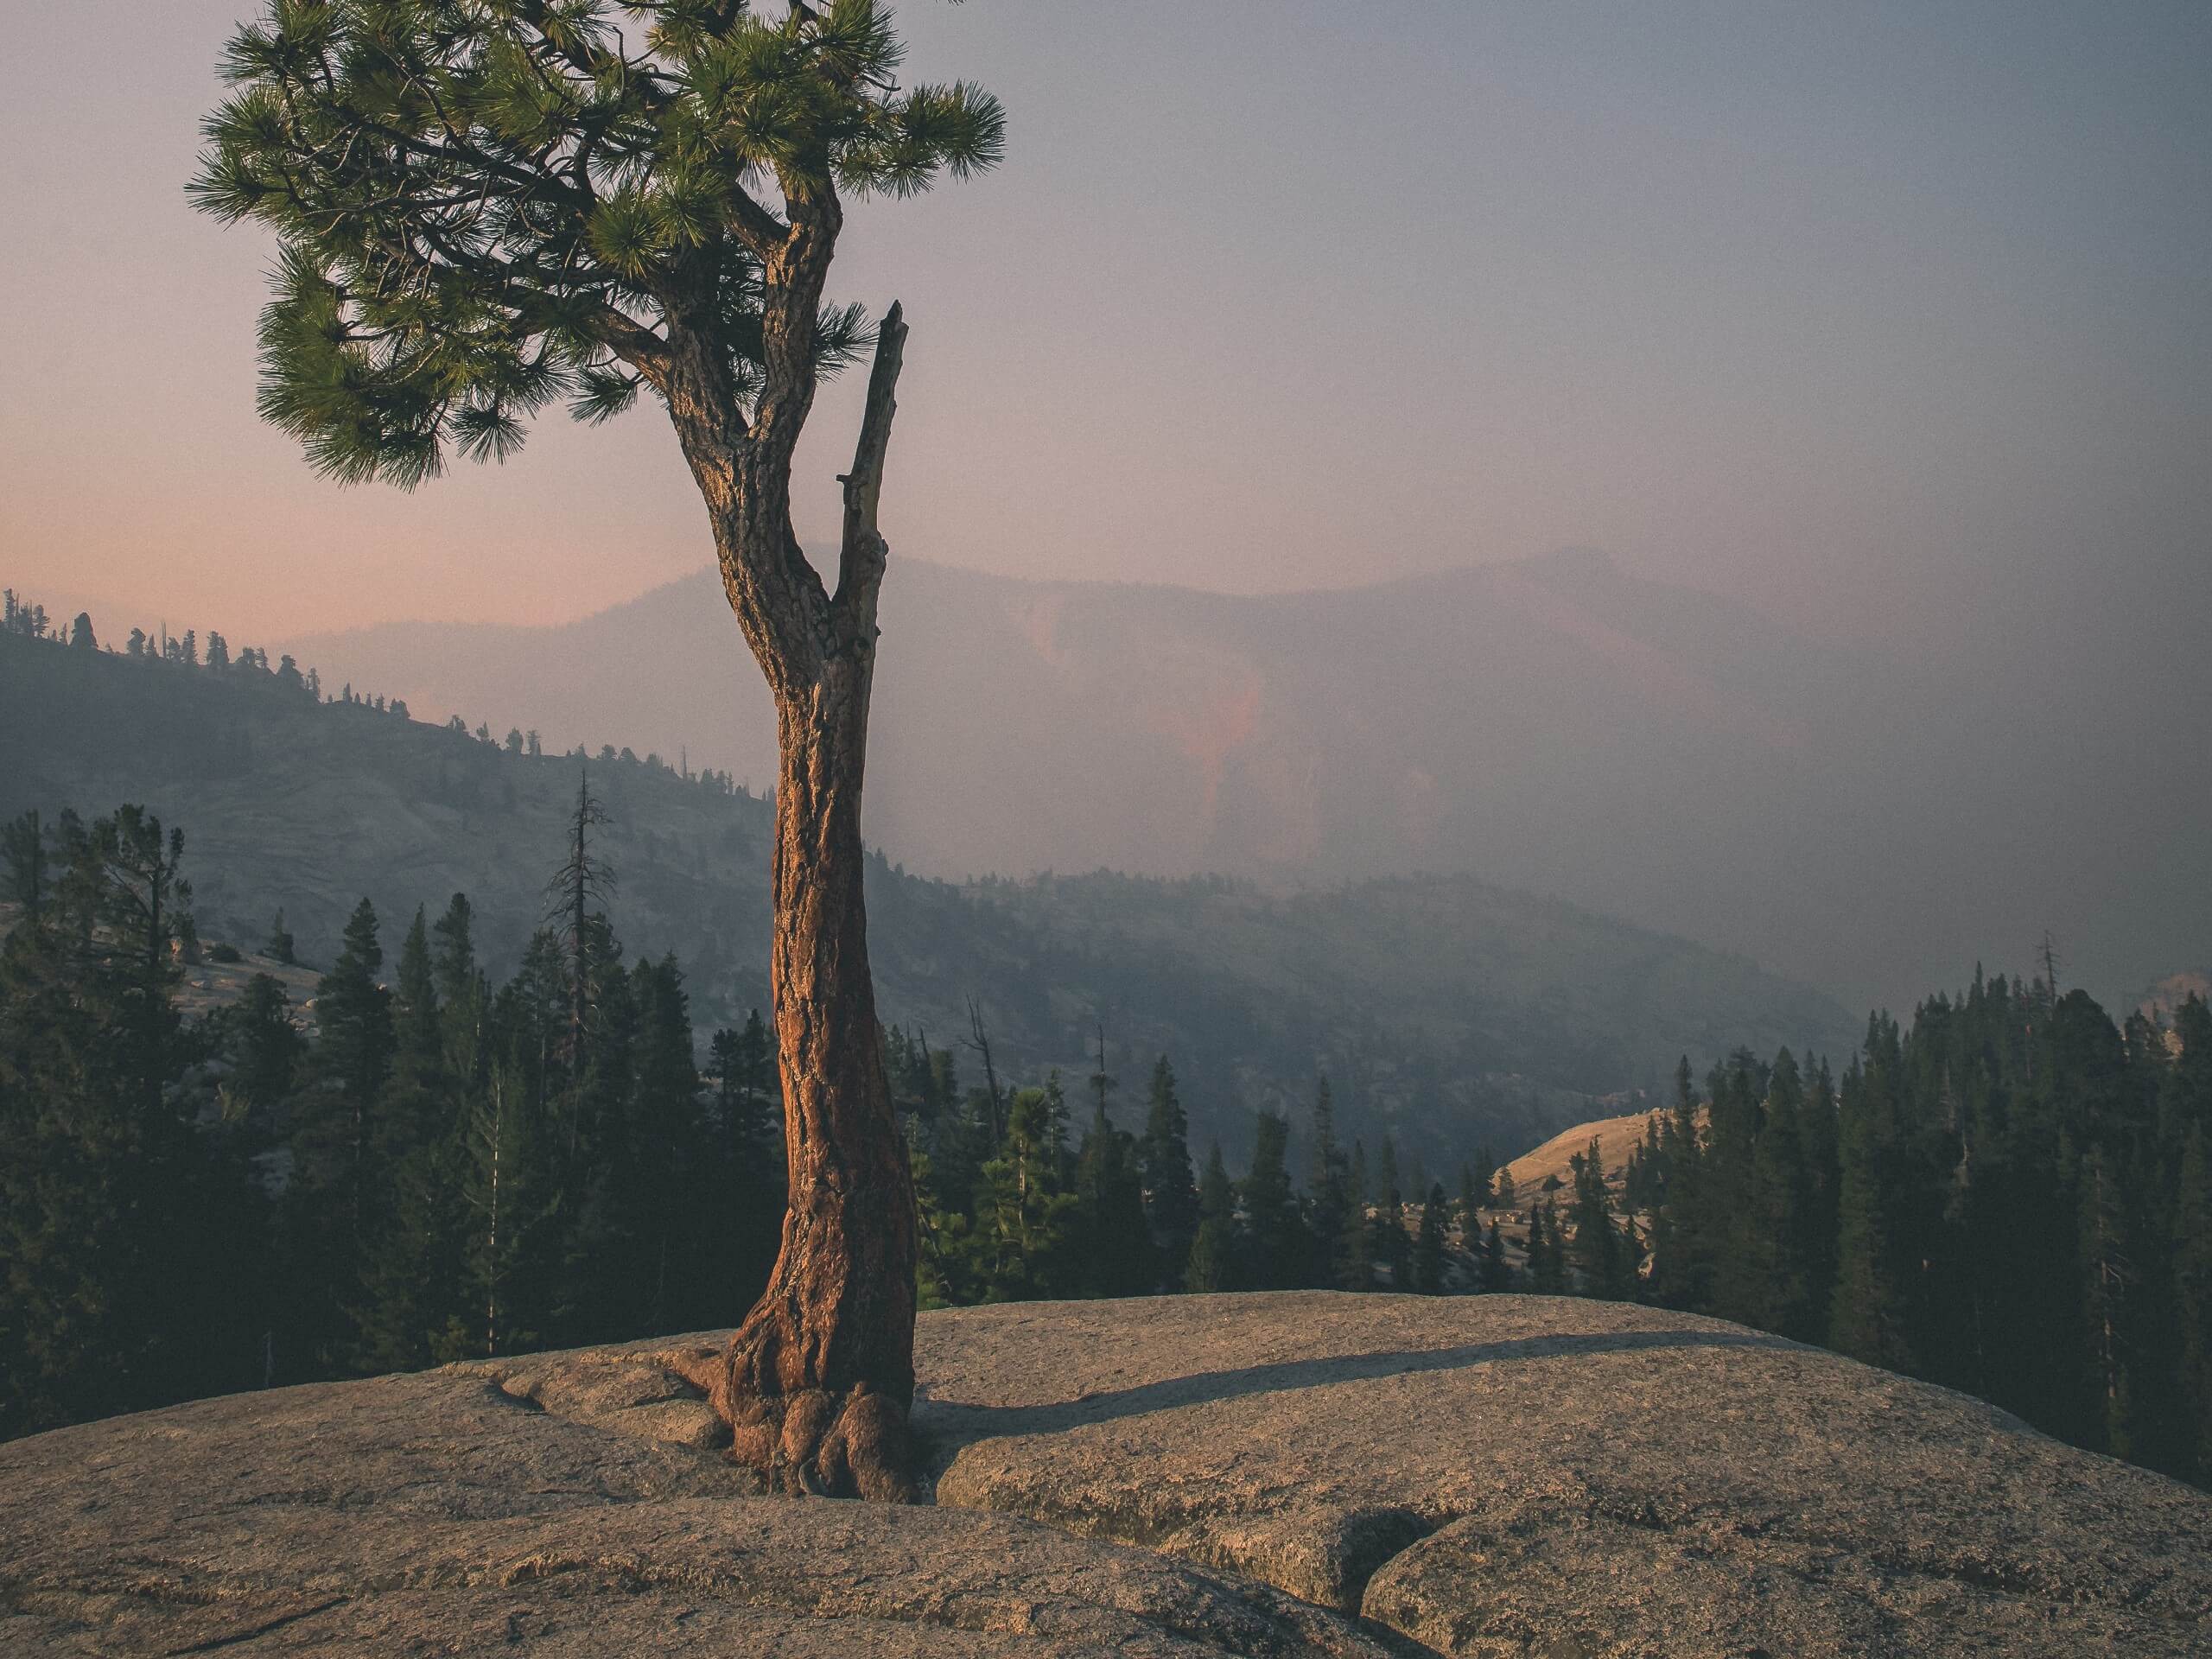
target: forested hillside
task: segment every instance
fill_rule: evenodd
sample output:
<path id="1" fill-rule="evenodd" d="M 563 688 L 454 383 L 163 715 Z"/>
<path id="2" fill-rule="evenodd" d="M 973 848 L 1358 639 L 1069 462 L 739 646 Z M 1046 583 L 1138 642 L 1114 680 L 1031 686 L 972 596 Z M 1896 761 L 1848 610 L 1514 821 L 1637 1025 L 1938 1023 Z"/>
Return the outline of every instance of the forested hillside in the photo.
<path id="1" fill-rule="evenodd" d="M 1720 987 L 1770 984 L 1688 947 L 1462 881 L 1392 882 L 1284 900 L 1226 882 L 1141 883 L 1110 876 L 952 888 L 878 868 L 877 899 L 906 1014 L 885 1033 L 887 1066 L 914 1161 L 923 1298 L 949 1303 L 1253 1287 L 1568 1292 L 1715 1313 L 1973 1390 L 2072 1440 L 2202 1481 L 2212 1476 L 2212 1015 L 2185 979 L 2118 1026 L 2082 991 L 1997 977 L 1921 1004 L 1909 1029 L 1878 1013 L 1834 1070 L 1820 1047 L 1727 1046 L 1700 1091 L 1679 1058 L 1669 1110 L 1594 1124 L 1563 1170 L 1499 1164 L 1635 1052 L 1670 1034 L 1704 1052 L 1769 1005 L 1700 1002 Z M 10 780 L 134 766 L 230 831 L 228 856 L 208 863 L 227 912 L 192 892 L 193 834 L 133 806 L 81 817 L 61 799 L 0 824 L 0 1434 L 191 1394 L 728 1323 L 747 1304 L 772 1259 L 781 1196 L 772 1047 L 761 1024 L 696 1002 L 674 935 L 741 993 L 766 803 L 649 760 L 552 758 L 319 690 L 295 666 L 179 647 L 115 654 L 30 626 L 0 642 L 9 721 Z M 483 950 L 486 912 L 460 894 L 416 907 L 353 899 L 319 972 L 293 961 L 331 881 L 287 884 L 271 836 L 300 836 L 386 893 L 410 873 L 480 884 L 523 942 L 512 970 Z M 648 949 L 626 948 L 616 857 L 642 874 Z M 43 735 L 24 738 L 25 690 L 51 699 Z M 627 824 L 606 822 L 583 778 L 601 778 Z M 1364 1110 L 1345 1111 L 1332 1077 L 1364 1091 Z"/>
<path id="2" fill-rule="evenodd" d="M 1737 950 L 1855 1004 L 1904 1002 L 1986 960 L 2012 960 L 2052 928 L 2084 981 L 2117 994 L 2195 958 L 2212 918 L 2189 826 L 2212 813 L 2212 768 L 2165 765 L 2145 709 L 2161 705 L 2153 665 L 2135 647 L 2056 679 L 1999 624 L 2000 594 L 1984 595 L 1991 638 L 1977 653 L 1892 654 L 1843 628 L 1808 634 L 1781 626 L 1730 596 L 1649 581 L 1592 551 L 1568 551 L 1376 585 L 1237 596 L 1162 586 L 1019 580 L 900 559 L 885 587 L 868 791 L 873 832 L 912 868 L 946 877 L 1111 867 L 1156 876 L 1211 872 L 1328 883 L 1442 868 L 1570 898 L 1605 914 Z M 302 661 L 408 697 L 431 713 L 540 725 L 550 741 L 649 745 L 765 779 L 775 755 L 772 709 L 731 630 L 716 576 L 709 570 L 559 628 L 395 623 L 294 643 Z"/>
<path id="3" fill-rule="evenodd" d="M 1249 1157 L 1253 1109 L 1307 1099 L 1317 1073 L 1334 1079 L 1347 1133 L 1395 1133 L 1409 1152 L 1450 1168 L 1480 1142 L 1514 1152 L 1596 1112 L 1593 1099 L 1662 1084 L 1683 1052 L 1704 1065 L 1739 1043 L 1832 1049 L 1848 1042 L 1853 1022 L 1835 1003 L 1740 959 L 1462 877 L 1408 878 L 1286 898 L 1227 880 L 1146 881 L 1109 874 L 960 885 L 919 880 L 879 857 L 869 872 L 872 948 L 884 1018 L 974 1067 L 970 1001 L 1007 1076 L 1038 1082 L 1050 1067 L 1087 1076 L 1100 1027 L 1115 1071 L 1140 1077 L 1162 1052 L 1177 1065 L 1198 1144 L 1219 1137 L 1234 1167 Z M 545 882 L 562 856 L 585 757 L 541 753 L 528 733 L 429 727 L 354 689 L 209 639 L 77 648 L 20 631 L 0 634 L 0 814 L 73 808 L 88 817 L 137 802 L 182 830 L 202 936 L 255 945 L 280 909 L 305 961 L 334 960 L 346 918 L 365 896 L 391 930 L 465 892 L 475 907 L 477 946 L 496 976 L 513 972 L 546 912 Z M 681 962 L 702 1032 L 766 1006 L 768 802 L 664 757 L 605 750 L 588 757 L 589 786 L 608 811 L 596 849 L 617 874 L 607 913 L 628 952 Z"/>

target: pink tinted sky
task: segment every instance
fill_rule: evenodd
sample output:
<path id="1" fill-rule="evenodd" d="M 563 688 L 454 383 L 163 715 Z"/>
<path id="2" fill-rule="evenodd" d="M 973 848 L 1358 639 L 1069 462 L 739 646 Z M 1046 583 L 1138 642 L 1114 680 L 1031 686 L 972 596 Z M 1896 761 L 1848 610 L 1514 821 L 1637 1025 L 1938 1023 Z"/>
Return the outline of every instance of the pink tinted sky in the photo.
<path id="1" fill-rule="evenodd" d="M 872 304 L 903 297 L 913 325 L 887 518 L 895 551 L 996 570 L 1254 590 L 1332 585 L 1586 543 L 1653 574 L 1728 589 L 1794 620 L 1904 635 L 1973 628 L 1993 588 L 2049 600 L 2135 583 L 2200 595 L 2212 538 L 2212 10 L 2201 5 L 1823 7 L 1217 3 L 908 0 L 916 73 L 977 75 L 1010 107 L 1011 159 L 995 177 L 853 215 L 836 287 Z M 1 257 L 0 579 L 121 626 L 159 618 L 250 639 L 404 616 L 553 621 L 601 608 L 706 562 L 702 515 L 656 410 L 594 431 L 546 419 L 518 461 L 460 471 L 413 494 L 329 486 L 253 415 L 252 332 L 267 243 L 190 213 L 181 193 L 238 0 L 168 0 L 162 5 L 16 8 Z M 802 533 L 826 531 L 855 415 L 852 385 L 823 400 L 803 462 Z"/>

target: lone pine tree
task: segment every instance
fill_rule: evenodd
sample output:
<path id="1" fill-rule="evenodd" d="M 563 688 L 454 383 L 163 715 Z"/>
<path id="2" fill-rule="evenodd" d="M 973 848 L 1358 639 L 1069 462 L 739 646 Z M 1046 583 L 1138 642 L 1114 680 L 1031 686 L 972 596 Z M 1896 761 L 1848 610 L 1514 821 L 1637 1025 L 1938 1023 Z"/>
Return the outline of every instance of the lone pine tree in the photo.
<path id="1" fill-rule="evenodd" d="M 262 320 L 262 413 L 301 439 L 313 464 L 341 480 L 416 484 L 439 473 L 448 453 L 498 460 L 520 443 L 525 417 L 563 396 L 580 419 L 606 420 L 649 389 L 663 405 L 707 508 L 727 598 L 774 697 L 779 734 L 771 970 L 791 1168 L 783 1249 L 767 1290 L 703 1382 L 734 1428 L 735 1451 L 787 1489 L 908 1497 L 906 1419 L 912 1384 L 915 1220 L 908 1165 L 885 1076 L 866 946 L 859 817 L 885 544 L 877 512 L 906 330 L 896 303 L 882 317 L 845 509 L 836 588 L 829 588 L 800 549 L 791 512 L 791 459 L 821 376 L 862 353 L 870 336 L 861 309 L 823 301 L 848 196 L 912 194 L 995 162 L 1004 125 L 997 102 L 968 85 L 899 86 L 900 42 L 874 0 L 757 8 L 742 0 L 273 0 L 230 41 L 223 67 L 236 90 L 207 120 L 210 147 L 192 189 L 200 205 L 227 220 L 257 219 L 277 234 L 275 295 Z"/>

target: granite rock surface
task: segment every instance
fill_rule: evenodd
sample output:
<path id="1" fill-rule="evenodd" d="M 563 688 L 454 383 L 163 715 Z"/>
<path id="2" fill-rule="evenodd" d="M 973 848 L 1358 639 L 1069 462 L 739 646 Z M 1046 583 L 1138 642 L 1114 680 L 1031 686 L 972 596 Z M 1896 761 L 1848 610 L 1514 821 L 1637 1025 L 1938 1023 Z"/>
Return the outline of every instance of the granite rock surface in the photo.
<path id="1" fill-rule="evenodd" d="M 239 1395 L 54 1432 L 0 1447 L 0 1655 L 327 1656 L 510 1654 L 597 1659 L 636 1654 L 953 1659 L 1111 1653 L 1170 1659 L 1249 1654 L 1371 1659 L 1414 1649 L 1258 1583 L 1008 1516 L 767 1497 L 711 1443 L 699 1403 L 657 1367 L 592 1352 Z"/>
<path id="2" fill-rule="evenodd" d="M 1619 1305 L 1526 1297 L 1429 1299 L 1298 1293 L 953 1310 L 921 1319 L 917 1414 L 938 1502 L 919 1510 L 767 1497 L 725 1455 L 726 1433 L 668 1360 L 715 1343 L 714 1334 L 208 1401 L 0 1445 L 0 1654 L 564 1654 L 1361 1656 L 1427 1652 L 1552 1659 L 1663 1656 L 2212 1653 L 2212 1497 L 2050 1440 L 1982 1402 L 1717 1321 Z"/>
<path id="3" fill-rule="evenodd" d="M 1408 1635 L 1445 1654 L 1484 1656 L 2212 1654 L 2212 1497 L 2153 1474 L 2061 1445 L 1980 1401 L 1720 1321 L 1614 1303 L 1519 1296 L 1434 1299 L 1296 1293 L 949 1311 L 925 1321 L 920 1352 L 940 1503 L 1021 1514 L 1084 1535 L 1124 1541 L 1254 1578 Z"/>

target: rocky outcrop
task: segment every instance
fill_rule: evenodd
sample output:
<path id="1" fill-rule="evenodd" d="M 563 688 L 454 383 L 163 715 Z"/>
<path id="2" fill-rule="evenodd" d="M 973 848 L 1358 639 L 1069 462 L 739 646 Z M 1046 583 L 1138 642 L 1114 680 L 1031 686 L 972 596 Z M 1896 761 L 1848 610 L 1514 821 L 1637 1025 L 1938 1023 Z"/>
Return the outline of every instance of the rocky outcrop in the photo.
<path id="1" fill-rule="evenodd" d="M 1179 1659 L 1239 1653 L 1370 1659 L 1411 1649 L 1275 1591 L 1147 1552 L 1077 1537 L 1019 1517 L 759 1497 L 753 1478 L 693 1440 L 681 1394 L 654 1369 L 588 1354 L 535 1362 L 508 1373 L 486 1366 L 232 1397 L 49 1433 L 0 1448 L 0 1654 L 229 1656 L 521 1653 L 582 1657 L 639 1654 L 944 1656 L 1135 1655 Z"/>
<path id="2" fill-rule="evenodd" d="M 948 1655 L 1646 1655 L 2195 1654 L 2212 1650 L 2212 1497 L 2051 1441 L 1980 1402 L 1719 1322 L 1608 1304 L 1511 1297 L 1438 1300 L 1294 1294 L 960 1310 L 923 1316 L 916 1421 L 931 1454 L 938 1506 L 918 1510 L 764 1497 L 721 1449 L 725 1432 L 667 1363 L 713 1338 L 454 1366 L 439 1372 L 208 1401 L 0 1446 L 0 1652 L 33 1654 L 704 1653 Z"/>
<path id="3" fill-rule="evenodd" d="M 2062 1446 L 1979 1401 L 1719 1321 L 1620 1305 L 1529 1297 L 1420 1298 L 1297 1294 L 948 1312 L 925 1323 L 922 1359 L 931 1403 L 918 1419 L 938 1435 L 938 1503 L 1006 1510 L 1233 1570 L 1464 1655 L 2202 1654 L 2212 1650 L 2212 1498 L 2157 1476 Z"/>

